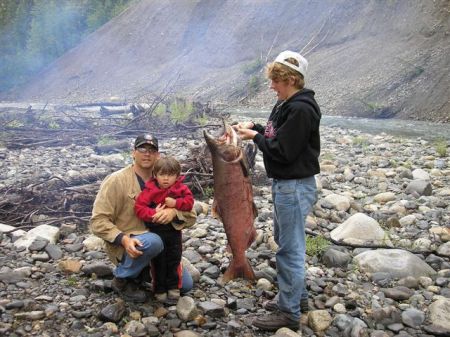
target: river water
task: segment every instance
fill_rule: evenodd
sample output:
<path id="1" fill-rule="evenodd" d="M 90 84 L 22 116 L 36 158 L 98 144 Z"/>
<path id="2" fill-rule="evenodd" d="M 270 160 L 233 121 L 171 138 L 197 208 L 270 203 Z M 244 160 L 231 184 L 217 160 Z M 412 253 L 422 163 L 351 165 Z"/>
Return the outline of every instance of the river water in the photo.
<path id="1" fill-rule="evenodd" d="M 358 130 L 365 133 L 376 134 L 384 133 L 400 137 L 413 138 L 419 137 L 426 140 L 445 139 L 450 142 L 450 124 L 425 122 L 420 121 L 393 119 L 374 119 L 350 117 L 334 116 L 322 115 L 321 125 L 346 129 Z M 231 111 L 231 115 L 236 117 L 241 116 L 252 118 L 267 118 L 271 112 L 267 110 L 257 110 L 243 109 Z"/>
<path id="2" fill-rule="evenodd" d="M 406 137 L 415 138 L 419 137 L 426 140 L 445 139 L 450 142 L 450 124 L 425 122 L 420 121 L 393 119 L 374 119 L 350 117 L 334 116 L 322 115 L 321 125 L 346 129 L 358 130 L 365 133 L 375 134 L 384 133 L 400 137 Z M 270 115 L 270 110 L 242 109 L 234 109 L 229 111 L 234 118 L 238 119 L 238 116 L 244 116 L 250 118 L 260 118 L 265 119 Z M 30 103 L 12 102 L 0 102 L 0 108 L 12 107 L 25 109 Z M 39 110 L 47 108 L 51 106 L 43 103 L 33 103 L 33 109 Z M 86 107 L 82 109 L 87 110 L 91 109 L 97 111 L 100 107 L 91 107 L 93 108 Z"/>

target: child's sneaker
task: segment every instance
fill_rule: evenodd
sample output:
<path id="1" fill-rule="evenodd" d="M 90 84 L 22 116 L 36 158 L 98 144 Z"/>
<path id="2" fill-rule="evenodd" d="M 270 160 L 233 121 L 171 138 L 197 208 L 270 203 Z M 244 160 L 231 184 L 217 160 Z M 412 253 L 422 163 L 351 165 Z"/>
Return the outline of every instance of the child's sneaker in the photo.
<path id="1" fill-rule="evenodd" d="M 167 293 L 156 293 L 155 295 L 155 299 L 159 302 L 163 303 L 164 302 L 167 300 Z"/>
<path id="2" fill-rule="evenodd" d="M 178 289 L 171 289 L 168 292 L 168 296 L 166 297 L 170 300 L 174 301 L 175 299 L 177 302 L 180 297 L 180 290 Z"/>

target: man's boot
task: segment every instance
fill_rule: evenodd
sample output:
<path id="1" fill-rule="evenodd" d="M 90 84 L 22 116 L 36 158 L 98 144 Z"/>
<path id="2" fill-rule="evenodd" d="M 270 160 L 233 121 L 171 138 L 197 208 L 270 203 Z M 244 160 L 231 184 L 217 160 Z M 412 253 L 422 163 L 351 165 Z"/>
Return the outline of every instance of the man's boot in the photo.
<path id="1" fill-rule="evenodd" d="M 268 331 L 275 331 L 281 328 L 285 327 L 295 331 L 299 329 L 300 325 L 299 319 L 296 319 L 289 314 L 282 312 L 278 310 L 278 311 L 272 313 L 267 315 L 256 318 L 252 323 L 252 325 L 260 329 Z"/>
<path id="2" fill-rule="evenodd" d="M 145 291 L 138 289 L 134 282 L 130 282 L 125 278 L 120 278 L 114 277 L 111 284 L 111 288 L 118 294 L 126 301 L 137 303 L 144 303 L 147 299 L 147 294 Z"/>
<path id="3" fill-rule="evenodd" d="M 267 311 L 275 311 L 279 310 L 278 303 L 278 301 L 276 300 L 271 300 L 266 303 L 264 307 Z M 301 299 L 300 303 L 300 307 L 301 313 L 305 313 L 309 311 L 309 308 L 308 299 L 304 298 L 306 299 Z"/>
<path id="4" fill-rule="evenodd" d="M 111 287 L 113 290 L 115 292 L 119 294 L 125 290 L 128 282 L 126 278 L 120 278 L 114 277 L 111 283 Z"/>

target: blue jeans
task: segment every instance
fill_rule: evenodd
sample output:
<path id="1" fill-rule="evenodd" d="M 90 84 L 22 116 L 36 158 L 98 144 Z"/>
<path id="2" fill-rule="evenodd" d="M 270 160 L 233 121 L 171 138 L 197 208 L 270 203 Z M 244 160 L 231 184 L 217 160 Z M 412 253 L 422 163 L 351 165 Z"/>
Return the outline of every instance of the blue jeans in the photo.
<path id="1" fill-rule="evenodd" d="M 144 253 L 136 258 L 132 258 L 125 252 L 123 258 L 114 271 L 114 276 L 120 278 L 137 278 L 141 272 L 145 267 L 150 265 L 152 259 L 158 255 L 164 248 L 161 238 L 155 233 L 149 232 L 133 236 L 134 238 L 139 239 L 142 244 L 142 247 L 136 247 Z M 182 277 L 182 282 L 181 293 L 186 293 L 193 288 L 193 281 L 192 277 L 186 268 L 183 266 Z"/>
<path id="2" fill-rule="evenodd" d="M 274 234 L 274 239 L 278 246 L 278 250 L 276 254 L 277 276 L 279 291 L 278 305 L 281 311 L 291 314 L 294 319 L 300 318 L 300 300 L 303 298 L 308 298 L 305 281 L 305 254 L 306 250 L 305 227 L 306 218 L 317 199 L 317 189 L 314 176 L 308 178 L 287 180 L 273 179 L 272 186 L 272 194 L 274 206 L 274 222 L 273 226 Z"/>

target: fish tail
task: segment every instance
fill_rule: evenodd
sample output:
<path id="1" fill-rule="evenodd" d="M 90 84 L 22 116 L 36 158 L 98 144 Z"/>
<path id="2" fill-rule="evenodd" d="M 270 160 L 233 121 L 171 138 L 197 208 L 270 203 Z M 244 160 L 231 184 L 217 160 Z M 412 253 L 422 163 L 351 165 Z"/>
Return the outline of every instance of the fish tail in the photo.
<path id="1" fill-rule="evenodd" d="M 253 270 L 247 258 L 243 258 L 242 262 L 235 262 L 238 261 L 234 259 L 230 261 L 230 265 L 229 266 L 225 272 L 223 278 L 224 281 L 227 282 L 233 279 L 240 278 L 251 280 L 255 280 L 255 275 Z"/>

